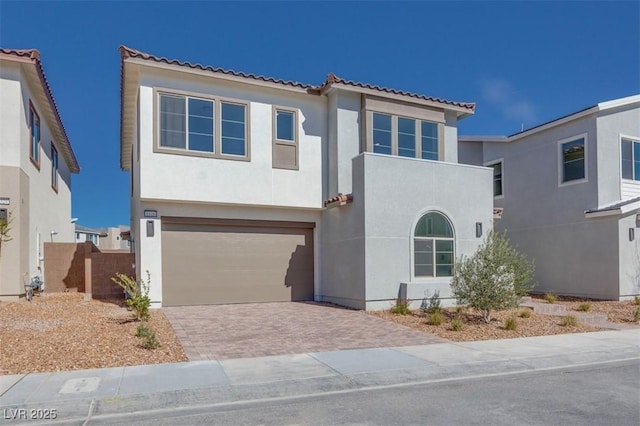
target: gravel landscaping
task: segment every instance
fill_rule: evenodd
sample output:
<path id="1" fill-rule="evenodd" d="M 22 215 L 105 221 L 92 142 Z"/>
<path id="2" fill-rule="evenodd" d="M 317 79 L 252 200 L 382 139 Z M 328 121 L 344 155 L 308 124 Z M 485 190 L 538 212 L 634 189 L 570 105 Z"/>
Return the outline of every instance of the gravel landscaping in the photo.
<path id="1" fill-rule="evenodd" d="M 170 324 L 161 310 L 152 310 L 148 325 L 156 334 L 162 346 L 152 350 L 141 347 L 142 339 L 135 336 L 139 322 L 131 321 L 131 312 L 122 304 L 96 300 L 84 301 L 81 293 L 47 293 L 34 297 L 33 301 L 0 302 L 0 375 L 36 372 L 44 372 L 175 362 L 187 360 Z"/>
<path id="2" fill-rule="evenodd" d="M 370 314 L 396 323 L 428 332 L 452 341 L 472 341 L 526 337 L 560 334 L 599 331 L 603 329 L 582 324 L 575 326 L 563 326 L 563 317 L 535 314 L 530 308 L 519 308 L 493 313 L 491 322 L 487 324 L 473 311 L 465 310 L 459 314 L 452 308 L 443 309 L 442 321 L 441 325 L 429 325 L 426 316 L 421 310 L 414 310 L 408 315 L 393 314 L 389 310 L 377 312 L 370 312 Z M 578 307 L 583 303 L 589 303 L 589 312 L 607 314 L 609 321 L 628 324 L 637 324 L 634 319 L 633 312 L 638 306 L 632 301 L 620 302 L 584 300 L 580 299 L 559 299 L 556 304 L 565 304 L 568 311 L 579 312 Z M 505 325 L 505 319 L 515 317 L 516 322 L 516 330 L 506 330 Z M 452 328 L 452 320 L 458 316 L 462 321 L 462 328 L 456 332 Z M 529 311 L 530 316 L 524 319 L 518 315 L 524 311 Z M 544 302 L 543 297 L 536 298 L 536 302 Z"/>

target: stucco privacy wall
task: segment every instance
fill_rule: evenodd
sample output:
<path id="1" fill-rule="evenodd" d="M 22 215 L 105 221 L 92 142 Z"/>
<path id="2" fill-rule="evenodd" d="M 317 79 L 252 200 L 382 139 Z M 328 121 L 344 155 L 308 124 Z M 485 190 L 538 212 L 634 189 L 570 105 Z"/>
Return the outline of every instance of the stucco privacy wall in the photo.
<path id="1" fill-rule="evenodd" d="M 142 199 L 167 199 L 270 206 L 320 208 L 322 204 L 322 159 L 324 150 L 322 143 L 327 140 L 326 97 L 302 94 L 225 81 L 223 85 L 214 79 L 180 73 L 178 78 L 170 72 L 158 70 L 148 70 L 141 76 L 140 89 L 140 142 L 141 180 L 140 195 Z M 249 140 L 251 161 L 240 161 L 158 153 L 153 152 L 154 138 L 157 122 L 154 118 L 154 88 L 188 92 L 194 95 L 204 95 L 228 98 L 249 102 Z M 274 105 L 298 109 L 299 155 L 299 170 L 272 169 L 272 122 Z M 171 170 L 181 170 L 178 178 Z"/>
<path id="2" fill-rule="evenodd" d="M 314 294 L 318 298 L 319 284 L 321 279 L 320 264 L 320 236 L 322 232 L 320 220 L 320 211 L 313 211 L 298 209 L 283 209 L 237 206 L 227 206 L 162 202 L 143 202 L 140 209 L 156 210 L 158 214 L 158 219 L 149 219 L 141 218 L 137 220 L 140 231 L 137 244 L 139 248 L 136 272 L 139 277 L 146 278 L 146 271 L 149 271 L 151 278 L 150 297 L 154 308 L 162 305 L 162 216 L 172 216 L 205 218 L 259 220 L 312 222 L 316 224 L 314 231 Z M 146 229 L 148 221 L 153 222 L 154 236 L 147 236 Z"/>
<path id="3" fill-rule="evenodd" d="M 598 172 L 598 205 L 602 206 L 622 200 L 640 196 L 640 182 L 627 180 L 622 181 L 621 170 L 621 136 L 629 137 L 636 140 L 640 140 L 640 106 L 636 104 L 601 112 L 597 118 L 597 150 Z"/>
<path id="4" fill-rule="evenodd" d="M 353 159 L 354 181 L 362 181 L 366 206 L 364 213 L 365 224 L 366 282 L 366 309 L 386 309 L 398 295 L 400 283 L 408 283 L 407 298 L 419 300 L 438 290 L 442 299 L 451 298 L 450 277 L 431 278 L 413 277 L 413 235 L 416 223 L 421 216 L 430 211 L 440 212 L 449 218 L 454 229 L 456 257 L 472 255 L 484 239 L 476 237 L 476 222 L 482 223 L 483 237 L 491 230 L 493 209 L 491 191 L 492 171 L 488 168 L 373 154 L 363 154 Z M 452 299 L 444 303 L 453 304 Z"/>

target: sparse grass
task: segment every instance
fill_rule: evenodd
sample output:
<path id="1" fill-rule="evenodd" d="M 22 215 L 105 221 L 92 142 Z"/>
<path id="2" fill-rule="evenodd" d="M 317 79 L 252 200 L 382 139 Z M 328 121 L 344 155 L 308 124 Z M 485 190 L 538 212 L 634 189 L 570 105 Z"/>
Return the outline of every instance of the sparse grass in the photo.
<path id="1" fill-rule="evenodd" d="M 442 324 L 443 320 L 442 315 L 440 311 L 435 311 L 427 315 L 427 323 L 430 325 L 438 326 Z"/>
<path id="2" fill-rule="evenodd" d="M 576 327 L 578 324 L 576 317 L 571 315 L 564 316 L 560 324 L 561 325 L 565 327 Z"/>
<path id="3" fill-rule="evenodd" d="M 556 302 L 557 300 L 557 296 L 554 294 L 550 292 L 546 292 L 548 293 L 545 293 L 544 298 L 548 303 L 552 304 Z"/>
<path id="4" fill-rule="evenodd" d="M 454 318 L 451 323 L 451 327 L 453 331 L 461 331 L 463 327 L 463 322 L 461 318 Z"/>
<path id="5" fill-rule="evenodd" d="M 590 304 L 588 303 L 581 303 L 577 308 L 578 311 L 587 312 L 590 310 Z"/>
<path id="6" fill-rule="evenodd" d="M 634 315 L 634 319 L 636 322 L 640 321 L 640 307 L 639 307 L 635 309 L 633 315 Z"/>
<path id="7" fill-rule="evenodd" d="M 393 307 L 391 309 L 391 313 L 398 315 L 406 315 L 410 314 L 410 311 L 409 306 L 410 302 L 407 300 L 403 300 L 399 298 L 398 298 L 395 303 Z"/>
<path id="8" fill-rule="evenodd" d="M 155 332 L 149 330 L 149 334 L 147 336 L 143 337 L 143 342 L 141 346 L 146 349 L 155 349 L 161 346 L 161 345 L 159 341 L 156 336 Z"/>
<path id="9" fill-rule="evenodd" d="M 523 318 L 530 318 L 531 316 L 531 311 L 530 309 L 526 309 L 522 311 L 521 310 L 518 314 L 518 317 Z"/>
<path id="10" fill-rule="evenodd" d="M 136 333 L 137 338 L 138 337 L 145 338 L 149 336 L 152 332 L 148 327 L 145 322 L 143 322 L 138 325 Z"/>
<path id="11" fill-rule="evenodd" d="M 517 328 L 517 321 L 515 317 L 509 317 L 505 319 L 504 324 L 504 328 L 507 330 L 516 330 Z"/>
<path id="12" fill-rule="evenodd" d="M 640 306 L 640 296 L 634 296 L 634 301 L 635 305 L 636 305 Z"/>

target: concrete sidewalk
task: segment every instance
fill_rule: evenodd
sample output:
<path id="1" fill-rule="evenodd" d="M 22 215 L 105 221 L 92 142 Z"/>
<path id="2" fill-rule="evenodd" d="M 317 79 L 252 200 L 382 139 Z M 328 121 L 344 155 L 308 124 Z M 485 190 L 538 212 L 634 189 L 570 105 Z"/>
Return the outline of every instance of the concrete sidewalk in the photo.
<path id="1" fill-rule="evenodd" d="M 358 389 L 541 370 L 627 360 L 640 358 L 640 329 L 461 343 L 444 343 L 416 346 L 351 350 L 216 361 L 205 361 L 20 375 L 0 376 L 0 415 L 7 424 L 31 423 L 55 409 L 56 421 L 84 423 L 116 421 L 118 414 L 151 410 L 177 410 L 188 407 L 213 405 L 260 399 L 288 397 Z"/>

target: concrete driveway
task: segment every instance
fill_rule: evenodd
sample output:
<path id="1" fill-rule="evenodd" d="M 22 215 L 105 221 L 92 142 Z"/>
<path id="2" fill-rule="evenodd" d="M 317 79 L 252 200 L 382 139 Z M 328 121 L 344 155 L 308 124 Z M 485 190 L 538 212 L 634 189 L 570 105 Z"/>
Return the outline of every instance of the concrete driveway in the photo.
<path id="1" fill-rule="evenodd" d="M 282 302 L 278 303 L 268 303 L 166 307 L 162 309 L 172 326 L 189 360 L 216 360 L 351 349 L 408 346 L 447 342 L 446 340 L 357 311 L 311 302 Z"/>

